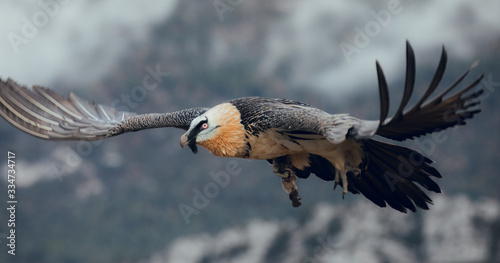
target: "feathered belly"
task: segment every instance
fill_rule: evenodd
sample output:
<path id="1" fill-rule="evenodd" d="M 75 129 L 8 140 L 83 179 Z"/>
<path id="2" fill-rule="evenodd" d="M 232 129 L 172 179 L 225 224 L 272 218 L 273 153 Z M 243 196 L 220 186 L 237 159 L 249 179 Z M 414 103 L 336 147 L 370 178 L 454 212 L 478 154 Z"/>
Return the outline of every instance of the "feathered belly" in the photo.
<path id="1" fill-rule="evenodd" d="M 347 139 L 341 143 L 337 144 L 333 144 L 321 135 L 306 135 L 289 137 L 285 134 L 271 130 L 260 133 L 256 136 L 252 135 L 247 135 L 247 150 L 245 156 L 240 157 L 252 159 L 272 159 L 287 155 L 304 155 L 313 154 L 321 156 L 329 161 L 338 169 L 343 168 L 345 164 L 356 166 L 361 163 L 364 155 L 359 142 L 353 140 Z"/>
<path id="2" fill-rule="evenodd" d="M 248 149 L 243 157 L 251 159 L 273 159 L 282 156 L 290 154 L 296 151 L 298 149 L 290 149 L 285 142 L 280 141 L 276 136 L 270 132 L 263 132 L 256 135 L 247 135 L 247 145 Z"/>

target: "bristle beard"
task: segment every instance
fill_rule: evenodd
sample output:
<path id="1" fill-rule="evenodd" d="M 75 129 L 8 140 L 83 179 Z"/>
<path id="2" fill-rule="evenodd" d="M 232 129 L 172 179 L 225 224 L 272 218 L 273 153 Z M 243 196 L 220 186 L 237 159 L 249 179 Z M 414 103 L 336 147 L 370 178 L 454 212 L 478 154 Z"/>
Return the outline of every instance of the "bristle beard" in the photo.
<path id="1" fill-rule="evenodd" d="M 196 140 L 190 140 L 188 144 L 189 148 L 191 149 L 194 154 L 196 154 L 198 151 L 196 144 Z"/>

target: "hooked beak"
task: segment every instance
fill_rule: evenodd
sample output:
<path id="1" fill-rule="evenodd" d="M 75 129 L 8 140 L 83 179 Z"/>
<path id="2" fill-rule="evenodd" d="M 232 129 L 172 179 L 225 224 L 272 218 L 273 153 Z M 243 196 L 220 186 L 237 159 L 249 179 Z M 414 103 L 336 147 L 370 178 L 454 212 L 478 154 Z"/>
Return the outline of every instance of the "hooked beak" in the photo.
<path id="1" fill-rule="evenodd" d="M 187 133 L 186 133 L 182 135 L 180 141 L 180 145 L 183 149 L 186 145 L 188 145 L 190 149 L 191 149 L 193 153 L 197 153 L 196 141 L 196 137 L 189 139 Z"/>
<path id="2" fill-rule="evenodd" d="M 180 143 L 181 148 L 184 148 L 188 143 L 188 138 L 186 134 L 184 134 L 181 136 Z"/>

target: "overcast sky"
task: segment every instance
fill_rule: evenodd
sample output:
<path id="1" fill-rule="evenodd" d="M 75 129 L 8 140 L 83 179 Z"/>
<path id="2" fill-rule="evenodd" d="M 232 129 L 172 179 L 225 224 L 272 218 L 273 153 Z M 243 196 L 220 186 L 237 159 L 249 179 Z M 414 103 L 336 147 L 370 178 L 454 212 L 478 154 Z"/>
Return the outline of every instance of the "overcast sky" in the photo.
<path id="1" fill-rule="evenodd" d="M 144 41 L 148 41 L 148 28 L 166 18 L 174 9 L 177 1 L 152 1 L 145 4 L 141 1 L 106 0 L 102 1 L 49 0 L 37 1 L 0 1 L 1 18 L 0 33 L 2 37 L 0 41 L 0 77 L 11 77 L 25 84 L 31 84 L 42 83 L 47 86 L 56 79 L 65 77 L 81 79 L 84 70 L 87 81 L 97 78 L 107 70 L 127 48 L 131 43 Z M 36 28 L 36 33 L 26 29 L 30 23 Z M 25 40 L 18 40 L 17 36 L 24 37 Z"/>
<path id="2" fill-rule="evenodd" d="M 262 40 L 266 47 L 266 53 L 259 67 L 261 74 L 273 74 L 280 62 L 293 55 L 292 78 L 293 83 L 309 85 L 321 89 L 331 89 L 334 82 L 351 87 L 363 87 L 374 80 L 360 77 L 360 73 L 368 72 L 375 78 L 374 61 L 378 58 L 386 72 L 400 73 L 404 62 L 404 40 L 409 39 L 418 55 L 429 54 L 437 58 L 444 43 L 452 58 L 474 61 L 479 45 L 500 40 L 500 1 L 494 0 L 472 1 L 461 0 L 417 1 L 342 1 L 315 0 L 311 1 L 280 1 L 284 15 L 267 25 L 270 33 L 267 38 Z M 128 0 L 110 0 L 94 1 L 56 0 L 33 1 L 23 0 L 19 1 L 1 1 L 0 6 L 0 78 L 11 77 L 24 84 L 40 84 L 48 86 L 56 79 L 67 79 L 81 83 L 90 82 L 106 73 L 110 66 L 116 64 L 119 57 L 133 43 L 147 42 L 149 38 L 149 29 L 154 25 L 168 18 L 176 9 L 178 1 L 156 1 L 144 2 Z M 232 10 L 223 14 L 234 16 L 243 15 L 245 0 Z M 205 12 L 212 12 L 214 19 L 221 23 L 229 23 L 227 19 L 221 21 L 215 8 L 208 8 Z"/>

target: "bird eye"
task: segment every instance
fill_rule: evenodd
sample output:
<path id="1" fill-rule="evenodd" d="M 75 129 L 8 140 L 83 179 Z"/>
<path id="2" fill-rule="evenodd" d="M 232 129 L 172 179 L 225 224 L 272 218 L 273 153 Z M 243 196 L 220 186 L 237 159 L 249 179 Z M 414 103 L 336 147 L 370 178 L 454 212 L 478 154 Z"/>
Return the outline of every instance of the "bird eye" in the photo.
<path id="1" fill-rule="evenodd" d="M 208 123 L 203 123 L 201 127 L 203 129 L 207 129 L 208 127 Z"/>

